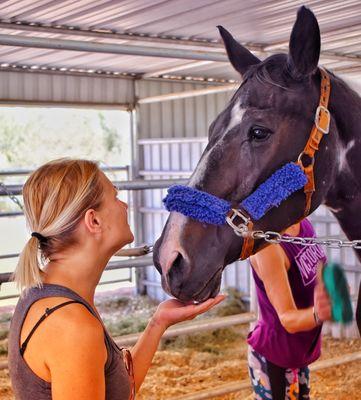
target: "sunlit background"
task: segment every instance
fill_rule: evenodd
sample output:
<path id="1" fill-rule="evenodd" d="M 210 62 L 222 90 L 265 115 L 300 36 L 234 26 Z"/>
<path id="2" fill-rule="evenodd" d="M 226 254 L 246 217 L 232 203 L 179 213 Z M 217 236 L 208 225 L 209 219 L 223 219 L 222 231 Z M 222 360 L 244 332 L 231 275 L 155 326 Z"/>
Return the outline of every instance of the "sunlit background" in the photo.
<path id="1" fill-rule="evenodd" d="M 0 170 L 10 175 L 0 175 L 0 182 L 7 184 L 23 184 L 28 175 L 11 175 L 11 173 L 31 170 L 48 161 L 62 157 L 85 158 L 99 161 L 100 166 L 107 167 L 123 167 L 118 171 L 107 173 L 111 180 L 127 180 L 129 167 L 131 162 L 130 129 L 130 117 L 127 111 L 97 109 L 40 107 L 0 107 Z M 24 216 L 12 216 L 10 217 L 0 217 L 0 256 L 19 253 L 31 234 L 26 226 Z M 125 280 L 121 282 L 99 286 L 98 291 L 110 290 L 122 286 L 133 286 L 134 279 L 130 277 L 131 272 L 127 269 L 104 272 L 102 281 Z M 0 200 L 0 213 L 16 213 L 22 210 L 10 199 L 2 196 Z M 0 259 L 0 273 L 12 271 L 15 267 L 17 258 Z M 15 295 L 17 291 L 13 283 L 2 284 L 1 293 L 3 297 Z M 0 300 L 0 306 L 17 303 L 15 298 Z M 119 195 L 123 200 L 128 201 L 128 193 L 120 191 Z M 22 197 L 18 196 L 19 201 L 22 202 Z"/>

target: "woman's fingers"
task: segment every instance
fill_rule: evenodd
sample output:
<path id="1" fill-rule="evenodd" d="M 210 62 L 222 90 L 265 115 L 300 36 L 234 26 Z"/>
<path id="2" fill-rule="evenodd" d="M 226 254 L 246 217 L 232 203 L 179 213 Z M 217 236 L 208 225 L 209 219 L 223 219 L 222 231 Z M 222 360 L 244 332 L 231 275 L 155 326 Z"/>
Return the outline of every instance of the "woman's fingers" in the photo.
<path id="1" fill-rule="evenodd" d="M 198 304 L 194 304 L 190 306 L 186 306 L 186 308 L 188 307 L 190 308 L 186 311 L 189 311 L 189 317 L 193 318 L 198 315 L 204 313 L 225 299 L 227 297 L 226 296 L 222 294 L 215 297 L 216 298 L 211 298 L 202 303 Z"/>
<path id="2" fill-rule="evenodd" d="M 219 295 L 214 298 L 209 299 L 203 303 L 197 304 L 186 304 L 180 301 L 175 299 L 171 299 L 167 300 L 159 305 L 158 308 L 153 317 L 153 321 L 155 321 L 162 326 L 167 327 L 176 323 L 187 320 L 192 319 L 198 315 L 203 313 L 207 311 L 214 306 L 222 301 L 227 296 L 223 295 Z"/>

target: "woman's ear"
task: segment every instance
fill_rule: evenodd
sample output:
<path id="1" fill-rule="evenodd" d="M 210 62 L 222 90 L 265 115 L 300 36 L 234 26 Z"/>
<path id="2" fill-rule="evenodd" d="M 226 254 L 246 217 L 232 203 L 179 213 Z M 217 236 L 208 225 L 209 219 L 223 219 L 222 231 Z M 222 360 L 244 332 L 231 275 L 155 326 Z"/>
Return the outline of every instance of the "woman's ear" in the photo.
<path id="1" fill-rule="evenodd" d="M 101 230 L 101 221 L 99 213 L 97 213 L 94 209 L 91 209 L 87 210 L 84 216 L 84 223 L 87 230 L 91 233 L 99 233 Z"/>

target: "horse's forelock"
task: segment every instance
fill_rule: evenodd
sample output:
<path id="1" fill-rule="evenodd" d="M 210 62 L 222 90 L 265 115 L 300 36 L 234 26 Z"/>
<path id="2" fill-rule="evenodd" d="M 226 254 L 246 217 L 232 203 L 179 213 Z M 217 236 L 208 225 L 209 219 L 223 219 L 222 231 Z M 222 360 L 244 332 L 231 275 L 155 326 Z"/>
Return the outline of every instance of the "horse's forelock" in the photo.
<path id="1" fill-rule="evenodd" d="M 318 86 L 312 83 L 311 77 L 307 77 L 302 82 L 294 79 L 289 72 L 288 67 L 287 54 L 280 54 L 269 57 L 261 63 L 253 66 L 248 71 L 242 84 L 232 100 L 241 99 L 241 107 L 246 108 L 251 107 L 259 109 L 274 109 L 281 114 L 295 114 L 306 115 L 315 107 L 318 100 Z"/>

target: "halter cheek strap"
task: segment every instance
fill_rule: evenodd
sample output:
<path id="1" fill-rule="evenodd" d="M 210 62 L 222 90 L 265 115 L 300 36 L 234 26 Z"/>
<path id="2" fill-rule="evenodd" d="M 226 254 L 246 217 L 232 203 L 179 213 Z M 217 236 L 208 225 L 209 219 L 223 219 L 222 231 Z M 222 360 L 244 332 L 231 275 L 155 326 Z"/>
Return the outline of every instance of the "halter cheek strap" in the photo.
<path id="1" fill-rule="evenodd" d="M 315 191 L 314 171 L 315 153 L 319 148 L 320 141 L 324 135 L 329 133 L 330 121 L 331 117 L 328 108 L 331 87 L 328 73 L 322 68 L 320 68 L 321 78 L 321 91 L 319 105 L 316 111 L 314 123 L 308 140 L 304 149 L 300 154 L 297 162 L 303 170 L 307 178 L 307 182 L 304 187 L 304 191 L 306 198 L 306 203 L 304 213 L 304 217 L 308 216 L 311 208 L 311 204 L 312 196 Z M 304 159 L 306 155 L 309 159 L 309 163 L 305 167 L 304 163 Z"/>

